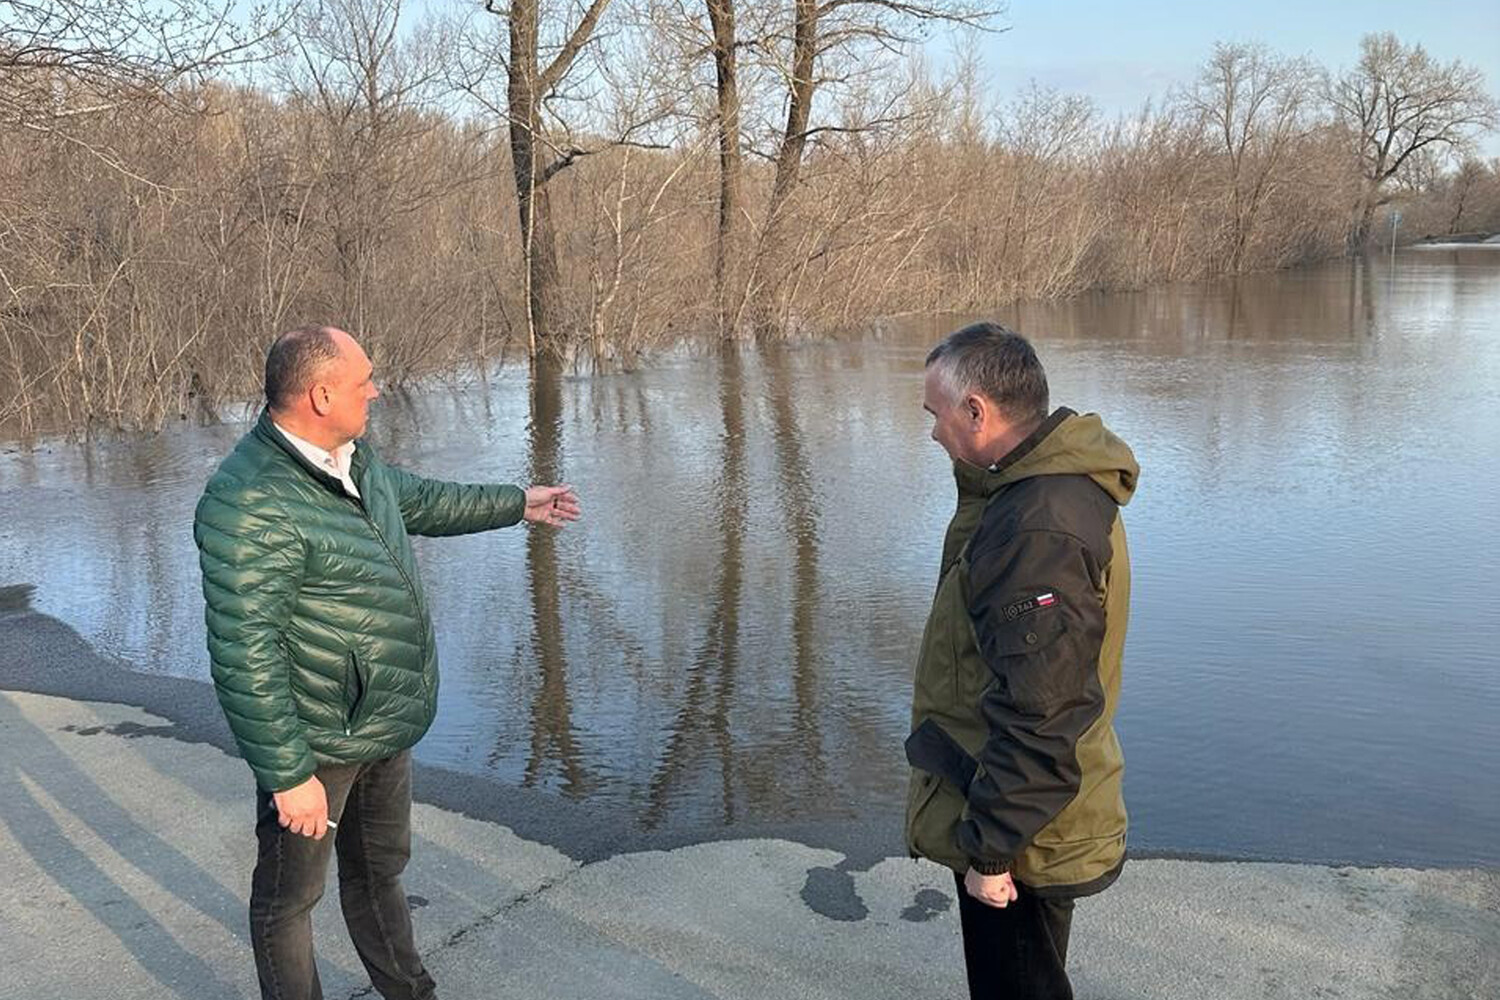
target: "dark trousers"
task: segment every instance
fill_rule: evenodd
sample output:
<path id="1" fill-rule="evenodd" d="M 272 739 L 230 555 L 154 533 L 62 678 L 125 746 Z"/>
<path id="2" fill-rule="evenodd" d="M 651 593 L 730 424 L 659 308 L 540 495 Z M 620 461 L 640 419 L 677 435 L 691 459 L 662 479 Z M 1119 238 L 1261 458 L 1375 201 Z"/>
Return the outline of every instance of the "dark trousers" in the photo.
<path id="1" fill-rule="evenodd" d="M 435 987 L 415 948 L 409 908 L 399 879 L 410 855 L 411 764 L 409 751 L 387 759 L 319 768 L 317 775 L 326 790 L 330 818 L 338 824 L 320 841 L 282 829 L 271 794 L 259 791 L 256 833 L 259 847 L 250 900 L 251 936 L 263 1000 L 321 1000 L 322 993 L 314 957 L 311 912 L 324 893 L 330 855 L 337 851 L 340 900 L 347 929 L 376 990 L 388 1000 L 432 1000 Z"/>
<path id="2" fill-rule="evenodd" d="M 965 960 L 971 1000 L 1072 1000 L 1073 994 L 1065 969 L 1069 936 L 1074 906 L 1073 899 L 1043 899 L 1018 884 L 1018 898 L 1003 909 L 991 907 L 970 896 L 964 888 L 964 877 L 956 876 Z"/>

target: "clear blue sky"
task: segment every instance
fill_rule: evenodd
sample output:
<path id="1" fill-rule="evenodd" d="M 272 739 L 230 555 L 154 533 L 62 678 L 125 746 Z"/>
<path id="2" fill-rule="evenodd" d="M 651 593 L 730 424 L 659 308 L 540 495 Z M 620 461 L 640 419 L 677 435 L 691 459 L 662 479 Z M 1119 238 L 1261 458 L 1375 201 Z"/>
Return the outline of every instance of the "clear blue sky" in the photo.
<path id="1" fill-rule="evenodd" d="M 1422 44 L 1438 60 L 1461 59 L 1483 71 L 1490 92 L 1500 97 L 1500 0 L 1369 0 L 1359 3 L 1318 0 L 1262 0 L 1240 3 L 1216 3 L 1211 0 L 1009 0 L 1009 10 L 994 23 L 1010 30 L 979 37 L 986 90 L 1004 101 L 1032 80 L 1064 91 L 1089 95 L 1107 115 L 1137 110 L 1147 98 L 1160 99 L 1172 85 L 1190 80 L 1217 41 L 1261 41 L 1284 55 L 1307 55 L 1333 71 L 1355 64 L 1362 34 L 1391 30 L 1404 42 Z M 474 9 L 478 0 L 405 0 L 409 26 L 427 10 Z M 941 37 L 932 41 L 928 57 L 940 62 L 950 39 Z M 1500 133 L 1483 140 L 1484 155 L 1500 157 Z"/>
<path id="2" fill-rule="evenodd" d="M 1286 55 L 1307 55 L 1333 70 L 1355 64 L 1362 34 L 1389 30 L 1406 43 L 1420 43 L 1438 60 L 1462 59 L 1483 71 L 1490 93 L 1500 95 L 1500 0 L 1369 0 L 1363 3 L 1279 0 L 1228 4 L 1159 0 L 1112 2 L 1100 0 L 1011 0 L 1008 12 L 998 21 L 1011 29 L 979 40 L 988 88 L 1004 96 L 1016 92 L 1031 79 L 1065 91 L 1086 94 L 1108 113 L 1133 110 L 1148 98 L 1160 98 L 1170 85 L 1190 79 L 1217 41 L 1259 41 Z M 1487 155 L 1500 155 L 1500 136 L 1492 135 L 1483 143 Z"/>

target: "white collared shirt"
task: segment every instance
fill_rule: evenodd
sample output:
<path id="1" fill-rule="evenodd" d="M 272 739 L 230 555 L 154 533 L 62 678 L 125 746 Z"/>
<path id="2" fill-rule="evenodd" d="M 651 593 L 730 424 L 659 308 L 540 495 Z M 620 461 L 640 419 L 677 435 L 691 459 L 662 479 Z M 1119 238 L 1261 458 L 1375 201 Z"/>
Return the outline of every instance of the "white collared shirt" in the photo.
<path id="1" fill-rule="evenodd" d="M 280 424 L 273 421 L 274 425 L 313 465 L 338 479 L 353 498 L 360 499 L 360 495 L 351 475 L 352 456 L 355 450 L 355 442 L 350 441 L 331 452 L 317 446 L 293 434 Z"/>

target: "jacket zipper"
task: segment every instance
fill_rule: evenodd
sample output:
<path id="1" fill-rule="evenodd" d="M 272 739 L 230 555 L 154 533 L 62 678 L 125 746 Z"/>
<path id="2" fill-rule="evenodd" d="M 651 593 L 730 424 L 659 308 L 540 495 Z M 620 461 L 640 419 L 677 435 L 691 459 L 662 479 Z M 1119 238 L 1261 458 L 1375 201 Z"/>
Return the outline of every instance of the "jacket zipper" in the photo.
<path id="1" fill-rule="evenodd" d="M 349 497 L 354 502 L 400 574 L 412 595 L 421 620 L 425 622 L 426 614 L 419 592 L 400 561 L 393 552 L 380 529 L 362 502 Z M 424 694 L 427 689 L 426 669 L 427 629 L 422 626 L 419 663 L 422 674 Z"/>
<path id="2" fill-rule="evenodd" d="M 345 675 L 345 695 L 344 699 L 346 706 L 344 731 L 346 736 L 352 735 L 353 722 L 368 694 L 368 685 L 364 677 L 359 670 L 359 662 L 357 654 L 352 650 L 348 653 L 348 662 Z M 351 674 L 359 687 L 359 691 L 351 705 L 348 698 L 349 679 Z"/>
<path id="3" fill-rule="evenodd" d="M 288 454 L 296 463 L 312 473 L 313 477 L 331 492 L 355 505 L 378 539 L 412 595 L 421 619 L 425 622 L 427 616 L 418 590 L 376 523 L 369 514 L 363 498 L 350 495 L 341 482 L 324 471 L 315 467 L 278 433 L 263 432 L 258 425 L 255 432 L 262 433 L 277 447 Z M 425 667 L 427 646 L 426 627 L 423 627 L 420 648 L 420 662 L 423 672 L 423 684 L 424 694 L 428 689 Z M 352 727 L 346 719 L 345 731 L 348 736 Z"/>
<path id="4" fill-rule="evenodd" d="M 346 736 L 351 735 L 353 707 L 350 703 L 349 693 L 350 685 L 350 676 L 355 670 L 351 653 L 346 663 L 344 675 L 341 702 L 344 707 L 344 731 Z"/>

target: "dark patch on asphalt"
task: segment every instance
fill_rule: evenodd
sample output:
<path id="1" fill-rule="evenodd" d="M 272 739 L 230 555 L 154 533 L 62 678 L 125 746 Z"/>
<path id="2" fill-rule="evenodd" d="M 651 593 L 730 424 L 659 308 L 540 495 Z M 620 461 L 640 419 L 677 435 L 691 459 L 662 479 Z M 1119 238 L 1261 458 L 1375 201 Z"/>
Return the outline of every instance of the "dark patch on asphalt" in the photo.
<path id="1" fill-rule="evenodd" d="M 31 610 L 31 599 L 36 587 L 31 584 L 12 585 L 0 586 L 0 614 L 23 612 Z"/>
<path id="2" fill-rule="evenodd" d="M 406 899 L 409 910 L 414 911 L 428 906 L 430 901 L 426 898 L 422 896 L 413 894 L 407 894 Z"/>
<path id="3" fill-rule="evenodd" d="M 905 908 L 900 915 L 902 920 L 917 923 L 926 922 L 949 910 L 953 902 L 952 898 L 940 891 L 931 889 L 924 889 L 917 892 L 912 905 Z"/>
<path id="4" fill-rule="evenodd" d="M 132 739 L 148 736 L 173 739 L 178 737 L 178 727 L 174 724 L 147 726 L 132 721 L 124 721 L 113 725 L 105 726 L 101 725 L 84 727 L 70 725 L 62 727 L 61 731 L 83 736 L 109 735 Z"/>
<path id="5" fill-rule="evenodd" d="M 835 867 L 816 867 L 808 869 L 805 882 L 800 894 L 803 901 L 812 911 L 830 919 L 843 922 L 856 922 L 865 920 L 870 913 L 858 894 L 854 883 L 852 867 L 847 859 Z"/>

